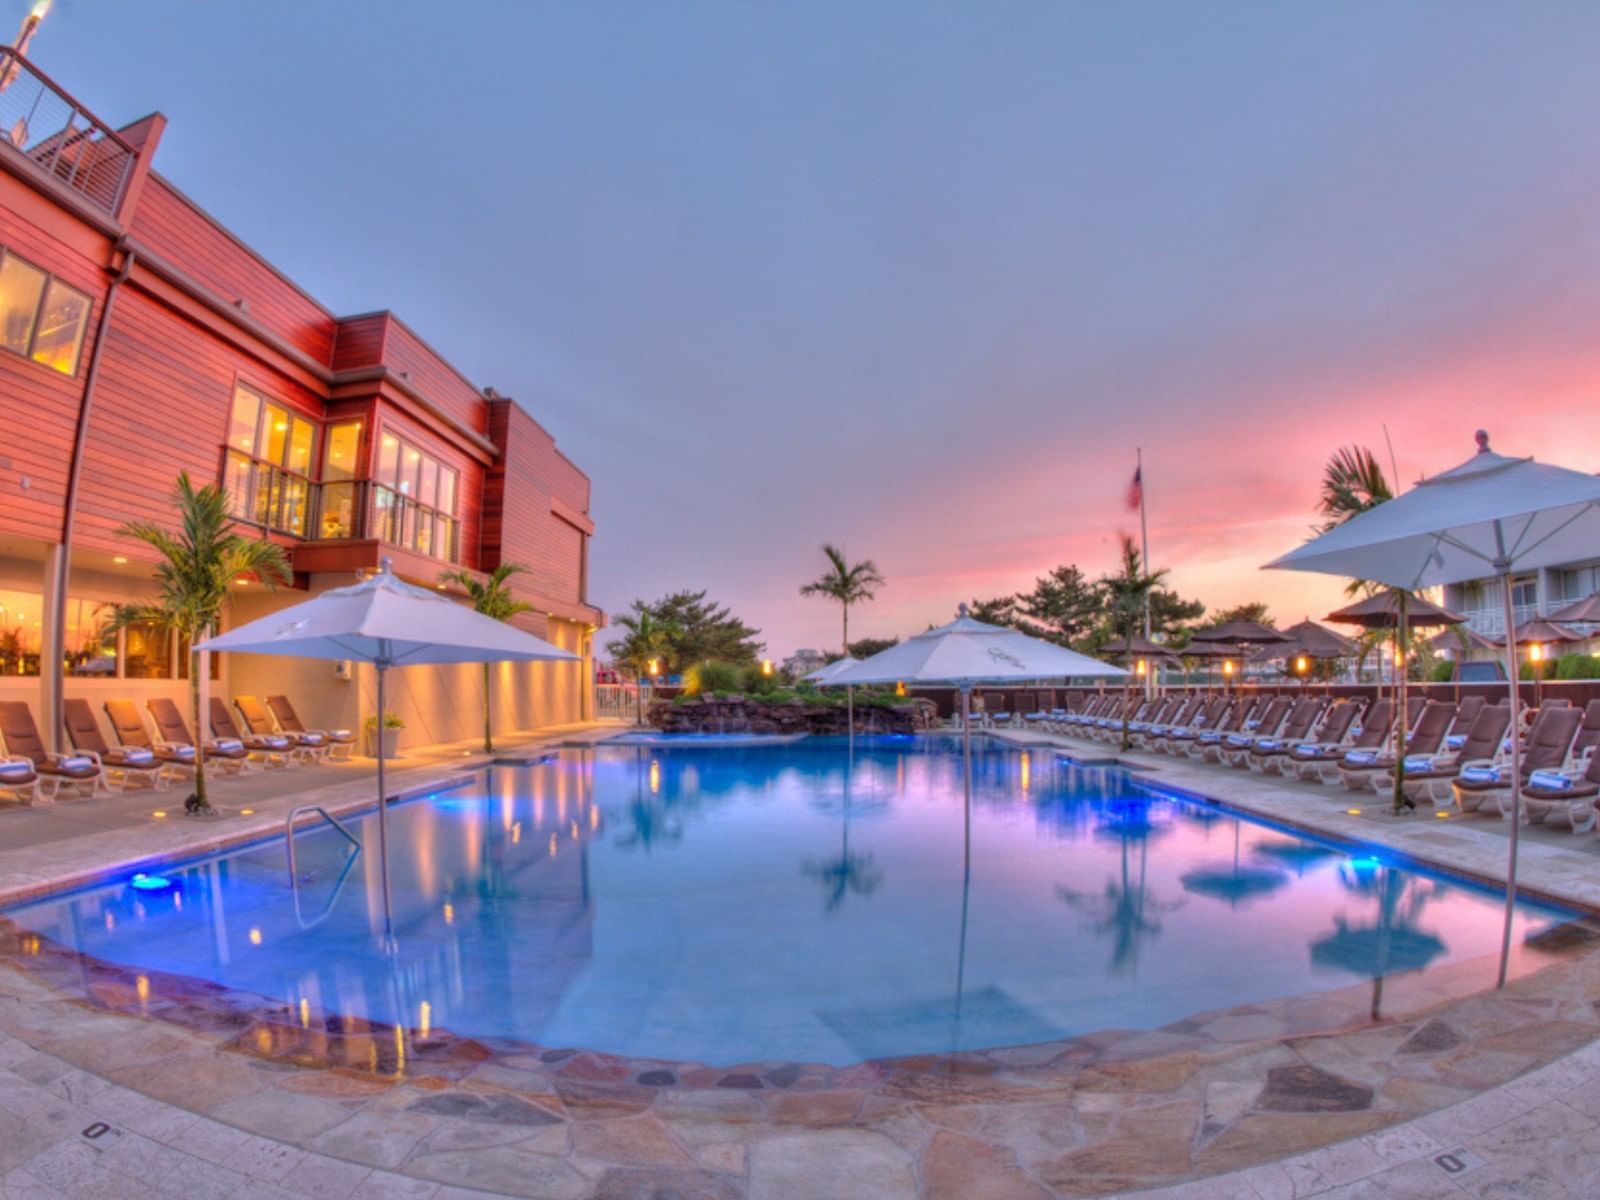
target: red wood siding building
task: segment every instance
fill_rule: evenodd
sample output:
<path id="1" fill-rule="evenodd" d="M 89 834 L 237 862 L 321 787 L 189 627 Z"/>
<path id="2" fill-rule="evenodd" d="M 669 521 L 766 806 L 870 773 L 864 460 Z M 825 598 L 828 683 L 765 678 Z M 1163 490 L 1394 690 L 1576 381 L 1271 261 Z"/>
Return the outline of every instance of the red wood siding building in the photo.
<path id="1" fill-rule="evenodd" d="M 475 385 L 389 311 L 340 317 L 324 307 L 152 169 L 165 121 L 158 115 L 116 131 L 79 106 L 71 133 L 14 127 L 0 139 L 0 689 L 38 699 L 42 729 L 74 689 L 151 690 L 185 671 L 174 646 L 161 676 L 157 646 L 134 669 L 126 646 L 92 645 L 92 610 L 149 590 L 151 551 L 116 532 L 129 519 L 172 522 L 170 495 L 178 472 L 227 486 L 238 519 L 285 545 L 296 573 L 295 591 L 239 601 L 243 617 L 340 582 L 390 556 L 399 574 L 432 586 L 446 569 L 489 570 L 508 560 L 529 565 L 513 586 L 536 610 L 518 623 L 586 656 L 603 615 L 586 600 L 590 480 L 558 450 L 551 435 L 516 402 Z M 519 702 L 517 672 L 506 685 L 518 717 L 575 720 L 587 715 L 587 663 L 581 679 L 561 684 L 570 703 Z M 0 51 L 16 69 L 8 90 L 77 105 L 34 65 Z M 303 702 L 325 720 L 359 718 L 360 698 L 325 703 L 309 695 Z M 452 733 L 453 721 L 418 711 L 430 735 Z M 251 678 L 250 687 L 289 686 L 283 679 Z M 433 707 L 444 711 L 461 698 L 444 696 Z"/>

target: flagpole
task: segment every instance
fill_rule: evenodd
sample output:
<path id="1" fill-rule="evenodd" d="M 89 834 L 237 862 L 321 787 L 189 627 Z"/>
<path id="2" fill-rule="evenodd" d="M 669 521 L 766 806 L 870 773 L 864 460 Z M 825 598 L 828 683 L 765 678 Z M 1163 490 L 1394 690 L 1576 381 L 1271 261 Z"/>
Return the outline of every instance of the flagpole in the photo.
<path id="1" fill-rule="evenodd" d="M 1142 448 L 1136 446 L 1136 476 L 1138 486 L 1141 526 L 1141 552 L 1144 572 L 1147 576 L 1151 570 L 1148 548 L 1148 533 L 1144 484 L 1142 476 Z M 1148 588 L 1144 594 L 1143 635 L 1146 641 L 1150 641 L 1152 636 L 1151 597 Z M 1147 699 L 1154 694 L 1156 673 L 1159 668 L 1154 667 L 1145 675 L 1145 692 Z"/>

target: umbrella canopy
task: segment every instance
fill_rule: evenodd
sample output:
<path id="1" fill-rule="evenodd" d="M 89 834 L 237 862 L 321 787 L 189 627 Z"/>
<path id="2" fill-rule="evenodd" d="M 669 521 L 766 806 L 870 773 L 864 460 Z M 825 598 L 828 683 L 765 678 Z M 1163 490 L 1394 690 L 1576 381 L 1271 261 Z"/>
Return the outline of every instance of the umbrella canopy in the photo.
<path id="1" fill-rule="evenodd" d="M 1435 652 L 1449 651 L 1457 652 L 1474 649 L 1486 650 L 1499 648 L 1500 643 L 1472 629 L 1467 625 L 1463 624 L 1443 631 L 1428 640 L 1427 644 Z"/>
<path id="2" fill-rule="evenodd" d="M 831 682 L 834 676 L 851 667 L 861 661 L 852 657 L 842 657 L 811 672 L 802 677 L 803 680 L 819 684 Z"/>
<path id="3" fill-rule="evenodd" d="M 1281 646 L 1268 647 L 1273 656 L 1297 657 L 1301 656 L 1314 659 L 1337 659 L 1351 656 L 1357 652 L 1352 640 L 1308 619 L 1283 631 L 1292 641 Z"/>
<path id="4" fill-rule="evenodd" d="M 197 649 L 366 662 L 377 667 L 377 706 L 380 721 L 386 712 L 385 675 L 392 666 L 510 661 L 578 661 L 578 656 L 457 603 L 436 592 L 406 584 L 394 576 L 386 557 L 378 573 L 355 585 L 330 590 L 317 597 L 246 624 L 198 644 Z M 387 948 L 394 949 L 392 899 L 388 870 L 385 759 L 380 747 L 376 773 L 381 885 L 384 908 L 384 940 Z"/>
<path id="5" fill-rule="evenodd" d="M 1128 674 L 1122 669 L 1006 627 L 979 622 L 969 617 L 964 603 L 955 621 L 913 637 L 840 671 L 826 682 L 835 686 L 908 682 L 942 682 L 963 685 L 1072 677 L 1119 677 Z"/>
<path id="6" fill-rule="evenodd" d="M 1178 654 L 1170 647 L 1146 638 L 1141 635 L 1135 635 L 1131 640 L 1119 639 L 1106 644 L 1103 650 L 1125 660 L 1144 658 L 1151 659 L 1174 660 Z"/>
<path id="7" fill-rule="evenodd" d="M 1196 630 L 1191 634 L 1193 641 L 1232 643 L 1238 645 L 1264 645 L 1280 643 L 1290 640 L 1287 635 L 1268 625 L 1252 620 L 1232 620 L 1222 624 Z"/>
<path id="8" fill-rule="evenodd" d="M 1532 644 L 1570 643 L 1587 640 L 1586 636 L 1551 620 L 1542 618 L 1535 618 L 1516 626 L 1514 633 L 1515 642 L 1521 645 Z M 1492 642 L 1496 647 L 1505 646 L 1504 638 Z"/>
<path id="9" fill-rule="evenodd" d="M 1382 591 L 1328 615 L 1327 620 L 1354 625 L 1369 629 L 1395 629 L 1399 623 L 1399 595 L 1393 591 Z M 1466 618 L 1416 595 L 1408 595 L 1405 600 L 1407 629 L 1438 627 L 1463 624 Z"/>
<path id="10" fill-rule="evenodd" d="M 358 584 L 330 590 L 312 599 L 245 624 L 199 644 L 198 649 L 365 662 L 393 666 L 504 661 L 577 661 L 577 656 L 539 638 L 459 604 L 439 592 L 415 587 L 394 577 L 385 558 L 381 571 Z"/>
<path id="11" fill-rule="evenodd" d="M 1170 652 L 1182 658 L 1207 659 L 1238 658 L 1242 652 L 1239 647 L 1218 642 L 1200 641 L 1192 641 L 1182 648 Z"/>
<path id="12" fill-rule="evenodd" d="M 1600 624 L 1600 593 L 1599 591 L 1551 614 L 1549 619 L 1558 623 L 1575 623 Z"/>
<path id="13" fill-rule="evenodd" d="M 1304 570 L 1367 579 L 1410 590 L 1589 558 L 1600 539 L 1600 476 L 1502 455 L 1489 450 L 1487 434 L 1479 434 L 1479 452 L 1464 463 L 1354 517 L 1267 564 L 1268 569 Z"/>

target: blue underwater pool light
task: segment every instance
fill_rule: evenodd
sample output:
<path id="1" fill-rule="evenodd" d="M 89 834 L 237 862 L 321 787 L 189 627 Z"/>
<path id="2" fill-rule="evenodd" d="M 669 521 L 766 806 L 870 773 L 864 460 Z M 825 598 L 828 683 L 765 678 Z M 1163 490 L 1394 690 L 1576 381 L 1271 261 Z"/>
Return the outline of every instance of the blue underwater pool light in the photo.
<path id="1" fill-rule="evenodd" d="M 163 876 L 146 874 L 141 872 L 134 875 L 131 882 L 134 888 L 143 891 L 157 891 L 164 890 L 173 886 L 173 881 Z"/>

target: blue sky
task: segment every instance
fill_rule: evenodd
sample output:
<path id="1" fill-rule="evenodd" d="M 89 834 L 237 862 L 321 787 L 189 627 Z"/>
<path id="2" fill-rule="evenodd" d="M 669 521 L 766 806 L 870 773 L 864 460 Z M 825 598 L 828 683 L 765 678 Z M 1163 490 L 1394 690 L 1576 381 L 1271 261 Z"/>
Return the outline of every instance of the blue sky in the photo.
<path id="1" fill-rule="evenodd" d="M 948 615 L 960 598 L 1014 590 L 1059 561 L 1109 567 L 1136 446 L 1146 453 L 1153 555 L 1183 589 L 1217 605 L 1266 596 L 1286 622 L 1328 611 L 1338 587 L 1254 570 L 1306 533 L 1319 465 L 1340 443 L 1393 441 L 1403 479 L 1452 466 L 1486 425 L 1499 449 L 1600 469 L 1592 412 L 1600 378 L 1600 137 L 1600 9 L 1580 4 L 1073 4 L 343 3 L 57 0 L 32 56 L 108 120 L 168 114 L 158 168 L 337 312 L 392 307 L 473 379 L 519 397 L 595 480 L 594 600 L 610 609 L 681 586 L 709 587 L 786 651 L 836 639 L 836 613 L 796 594 L 828 539 L 879 562 L 890 584 L 852 623 L 861 634 L 903 634 Z"/>

